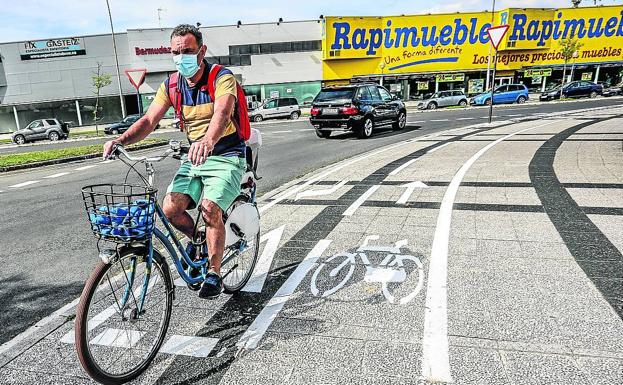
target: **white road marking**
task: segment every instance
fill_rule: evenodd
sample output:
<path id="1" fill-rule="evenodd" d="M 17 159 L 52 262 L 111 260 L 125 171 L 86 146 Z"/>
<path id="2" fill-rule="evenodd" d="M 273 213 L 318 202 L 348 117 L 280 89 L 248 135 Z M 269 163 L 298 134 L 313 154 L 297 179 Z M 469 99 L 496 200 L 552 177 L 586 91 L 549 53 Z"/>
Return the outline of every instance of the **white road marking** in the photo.
<path id="1" fill-rule="evenodd" d="M 99 162 L 99 164 L 107 164 L 111 163 L 115 161 L 114 159 L 110 159 L 103 161 Z"/>
<path id="2" fill-rule="evenodd" d="M 342 181 L 328 189 L 316 190 L 309 190 L 301 192 L 297 194 L 294 200 L 298 200 L 304 197 L 329 195 L 334 193 L 348 182 L 347 180 L 343 181 Z"/>
<path id="3" fill-rule="evenodd" d="M 240 351 L 245 350 L 251 350 L 257 348 L 260 341 L 270 325 L 277 316 L 305 276 L 328 247 L 332 241 L 324 239 L 318 242 L 305 258 L 297 267 L 262 310 L 251 325 L 249 326 L 236 345 Z"/>
<path id="4" fill-rule="evenodd" d="M 9 188 L 19 188 L 34 184 L 38 183 L 41 181 L 39 180 L 36 180 L 32 181 L 28 181 L 21 183 L 9 186 Z"/>
<path id="5" fill-rule="evenodd" d="M 515 117 L 524 116 L 521 114 L 508 114 L 503 116 L 510 117 Z"/>
<path id="6" fill-rule="evenodd" d="M 430 120 L 430 122 L 448 122 L 451 120 L 449 119 L 434 119 Z"/>
<path id="7" fill-rule="evenodd" d="M 285 225 L 280 227 L 269 232 L 261 237 L 260 242 L 267 242 L 259 259 L 252 275 L 249 281 L 241 291 L 260 293 L 262 290 L 276 252 L 284 232 Z"/>
<path id="8" fill-rule="evenodd" d="M 391 172 L 388 174 L 391 176 L 398 174 L 400 172 L 418 160 L 420 158 L 416 158 L 408 161 Z"/>
<path id="9" fill-rule="evenodd" d="M 356 211 L 373 193 L 377 191 L 380 187 L 379 185 L 375 185 L 371 187 L 354 202 L 342 215 L 345 216 L 352 216 Z"/>
<path id="10" fill-rule="evenodd" d="M 108 328 L 90 341 L 91 344 L 96 345 L 124 348 L 131 348 L 136 344 L 145 333 L 133 330 L 125 330 Z"/>
<path id="11" fill-rule="evenodd" d="M 477 118 L 472 117 L 462 117 L 460 118 L 455 119 L 458 120 L 473 120 Z"/>
<path id="12" fill-rule="evenodd" d="M 438 150 L 451 144 L 453 142 L 448 142 L 432 149 L 427 152 L 428 154 L 436 152 Z"/>
<path id="13" fill-rule="evenodd" d="M 96 328 L 103 323 L 109 318 L 117 312 L 114 306 L 111 306 L 106 309 L 88 321 L 88 329 L 92 330 Z M 70 344 L 74 344 L 75 340 L 75 333 L 73 329 L 67 333 L 61 338 L 60 342 Z"/>
<path id="14" fill-rule="evenodd" d="M 69 174 L 69 172 L 62 172 L 55 174 L 44 177 L 44 179 L 51 179 L 61 177 Z"/>
<path id="15" fill-rule="evenodd" d="M 402 205 L 406 204 L 410 196 L 412 195 L 416 188 L 427 188 L 428 186 L 422 182 L 420 181 L 417 181 L 402 185 L 399 187 L 406 188 L 406 190 L 396 202 L 396 204 Z"/>
<path id="16" fill-rule="evenodd" d="M 444 195 L 439 212 L 429 262 L 429 268 L 425 309 L 424 332 L 422 343 L 423 347 L 422 372 L 422 378 L 432 382 L 452 382 L 449 360 L 447 326 L 447 277 L 449 238 L 453 207 L 458 189 L 464 177 L 473 164 L 487 151 L 499 143 L 517 134 L 542 127 L 555 122 L 549 122 L 541 125 L 525 129 L 509 134 L 490 143 L 475 154 L 457 171 Z"/>
<path id="17" fill-rule="evenodd" d="M 84 166 L 74 169 L 76 171 L 81 171 L 96 167 L 97 165 L 98 164 L 94 164 L 90 165 Z"/>
<path id="18" fill-rule="evenodd" d="M 408 124 L 414 124 L 421 123 L 425 123 L 426 121 L 421 120 L 419 121 L 410 121 L 406 123 Z"/>
<path id="19" fill-rule="evenodd" d="M 283 130 L 279 131 L 273 131 L 270 133 L 277 134 L 286 133 L 290 133 L 294 131 L 292 130 Z"/>
<path id="20" fill-rule="evenodd" d="M 203 358 L 207 357 L 217 344 L 219 339 L 215 338 L 191 336 L 176 335 L 172 335 L 162 347 L 159 352 L 168 354 L 189 356 L 194 357 Z"/>

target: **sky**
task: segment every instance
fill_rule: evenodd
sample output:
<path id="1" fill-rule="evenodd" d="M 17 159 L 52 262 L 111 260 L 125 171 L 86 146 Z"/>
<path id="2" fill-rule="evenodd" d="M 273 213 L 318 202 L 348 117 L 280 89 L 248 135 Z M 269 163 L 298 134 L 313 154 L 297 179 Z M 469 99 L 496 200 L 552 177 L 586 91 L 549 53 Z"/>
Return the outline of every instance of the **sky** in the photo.
<path id="1" fill-rule="evenodd" d="M 277 21 L 280 17 L 286 20 L 302 20 L 315 19 L 321 15 L 389 15 L 479 11 L 491 9 L 492 0 L 359 0 L 355 1 L 341 0 L 292 0 L 288 1 L 266 0 L 228 0 L 224 1 L 206 0 L 109 0 L 116 32 L 122 32 L 128 29 L 158 27 L 171 27 L 181 23 L 200 23 L 205 26 L 235 24 L 239 19 L 244 23 Z M 109 33 L 110 29 L 105 0 L 23 0 L 19 1 L 1 0 L 0 21 L 0 42 L 8 42 Z M 496 9 L 512 7 L 569 7 L 572 0 L 496 0 Z M 603 5 L 623 4 L 623 0 L 596 0 Z M 582 5 L 593 5 L 594 0 L 584 0 Z M 158 7 L 161 15 L 160 26 L 158 18 Z"/>

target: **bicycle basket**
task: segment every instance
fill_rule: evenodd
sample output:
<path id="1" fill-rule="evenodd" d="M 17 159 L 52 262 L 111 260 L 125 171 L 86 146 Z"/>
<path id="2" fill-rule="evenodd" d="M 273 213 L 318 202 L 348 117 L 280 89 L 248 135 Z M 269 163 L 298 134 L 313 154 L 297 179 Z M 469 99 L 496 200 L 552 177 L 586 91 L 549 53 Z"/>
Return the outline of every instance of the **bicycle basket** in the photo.
<path id="1" fill-rule="evenodd" d="M 84 187 L 82 191 L 83 200 L 92 231 L 97 238 L 119 243 L 127 243 L 139 240 L 143 240 L 150 237 L 154 229 L 156 196 L 157 190 L 144 186 L 121 184 L 98 184 Z"/>

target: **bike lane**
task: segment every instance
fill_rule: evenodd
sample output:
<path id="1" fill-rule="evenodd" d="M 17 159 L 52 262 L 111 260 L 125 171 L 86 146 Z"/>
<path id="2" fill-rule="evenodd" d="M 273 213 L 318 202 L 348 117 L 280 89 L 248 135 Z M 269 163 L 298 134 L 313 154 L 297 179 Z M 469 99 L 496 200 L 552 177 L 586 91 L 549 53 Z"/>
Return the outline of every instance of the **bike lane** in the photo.
<path id="1" fill-rule="evenodd" d="M 188 291 L 180 289 L 168 336 L 196 338 L 191 349 L 170 349 L 168 354 L 161 354 L 138 383 L 200 383 L 208 381 L 227 383 L 415 383 L 432 372 L 424 372 L 427 360 L 439 363 L 444 357 L 424 356 L 426 335 L 444 335 L 437 330 L 427 330 L 427 311 L 439 307 L 439 301 L 428 300 L 431 292 L 446 288 L 435 267 L 431 284 L 431 260 L 439 261 L 432 248 L 438 233 L 440 207 L 458 170 L 487 145 L 509 134 L 519 133 L 500 142 L 481 155 L 460 179 L 464 183 L 456 192 L 448 245 L 446 326 L 448 373 L 456 383 L 518 383 L 514 377 L 526 362 L 536 359 L 571 384 L 577 373 L 568 368 L 569 358 L 554 350 L 565 346 L 560 339 L 576 330 L 576 314 L 597 311 L 609 333 L 602 336 L 580 328 L 586 336 L 593 336 L 592 347 L 600 346 L 609 338 L 612 344 L 597 352 L 615 354 L 620 322 L 571 257 L 544 213 L 531 213 L 540 202 L 528 175 L 528 165 L 538 148 L 555 134 L 579 122 L 563 119 L 544 122 L 524 122 L 486 131 L 482 129 L 459 130 L 397 146 L 352 163 L 318 179 L 299 183 L 266 204 L 274 207 L 263 211 L 262 224 L 267 252 L 252 291 L 214 301 L 199 301 Z M 46 382 L 85 383 L 71 345 L 59 342 L 73 328 L 69 322 L 0 370 L 0 376 L 18 384 L 46 372 Z M 542 309 L 562 309 L 555 291 L 565 292 L 567 331 L 548 322 L 552 315 Z M 587 302 L 575 302 L 576 292 L 585 293 Z M 559 340 L 542 340 L 548 336 L 558 336 Z M 605 218 L 602 226 L 612 226 Z"/>

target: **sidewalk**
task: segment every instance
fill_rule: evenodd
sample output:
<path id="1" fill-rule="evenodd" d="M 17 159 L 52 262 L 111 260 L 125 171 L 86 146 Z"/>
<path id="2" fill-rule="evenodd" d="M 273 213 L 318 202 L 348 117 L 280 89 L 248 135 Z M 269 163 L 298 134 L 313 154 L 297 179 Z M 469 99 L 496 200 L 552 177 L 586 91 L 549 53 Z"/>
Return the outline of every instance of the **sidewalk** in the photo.
<path id="1" fill-rule="evenodd" d="M 314 172 L 262 198 L 260 207 L 263 238 L 256 272 L 242 294 L 202 302 L 183 285 L 177 286 L 172 321 L 164 346 L 149 370 L 134 383 L 237 384 L 462 384 L 599 385 L 623 383 L 623 266 L 621 226 L 623 222 L 623 154 L 619 145 L 623 134 L 623 107 L 610 109 L 564 115 L 546 116 L 537 121 L 499 122 L 493 126 L 479 125 L 426 136 L 385 147 Z M 45 383 L 92 384 L 80 367 L 72 343 L 72 306 L 66 307 L 49 322 L 8 350 L 0 348 L 0 384 Z M 114 353 L 124 348 L 122 342 L 111 341 L 101 347 Z M 93 333 L 117 327 L 104 321 Z"/>

